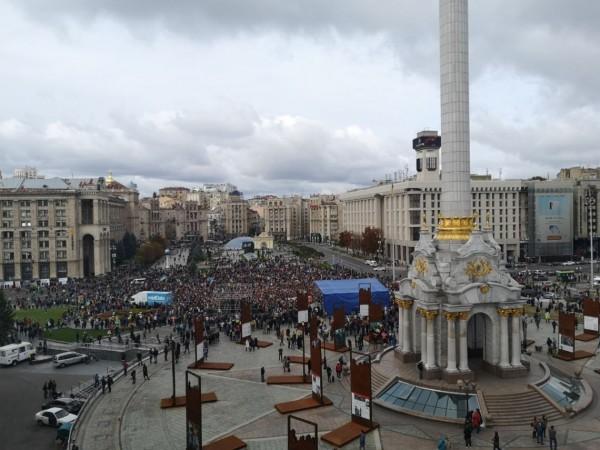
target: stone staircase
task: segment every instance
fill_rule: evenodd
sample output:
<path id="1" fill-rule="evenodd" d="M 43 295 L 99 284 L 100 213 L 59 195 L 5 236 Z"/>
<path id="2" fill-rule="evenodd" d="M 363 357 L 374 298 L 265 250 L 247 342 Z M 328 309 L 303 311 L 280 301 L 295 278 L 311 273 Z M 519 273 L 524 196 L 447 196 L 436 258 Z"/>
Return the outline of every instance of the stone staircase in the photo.
<path id="1" fill-rule="evenodd" d="M 387 376 L 382 374 L 376 370 L 372 367 L 371 377 L 372 379 L 372 392 L 374 396 L 383 386 L 384 386 L 389 382 L 390 378 L 390 377 Z"/>
<path id="2" fill-rule="evenodd" d="M 492 417 L 492 425 L 497 426 L 529 426 L 534 416 L 540 417 L 544 414 L 550 423 L 557 421 L 563 417 L 560 411 L 557 409 L 540 394 L 536 391 L 530 389 L 529 391 L 515 394 L 503 395 L 494 395 L 484 394 L 485 403 L 489 413 Z"/>

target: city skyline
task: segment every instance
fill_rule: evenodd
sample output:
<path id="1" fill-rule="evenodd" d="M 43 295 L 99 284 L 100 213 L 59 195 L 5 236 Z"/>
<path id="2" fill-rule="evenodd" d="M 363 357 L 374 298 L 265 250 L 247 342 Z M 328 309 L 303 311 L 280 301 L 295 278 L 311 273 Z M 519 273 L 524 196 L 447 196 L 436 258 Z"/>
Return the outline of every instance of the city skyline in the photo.
<path id="1" fill-rule="evenodd" d="M 437 3 L 385 2 L 376 11 L 364 2 L 349 2 L 328 7 L 302 2 L 303 8 L 287 8 L 259 2 L 250 8 L 179 2 L 176 8 L 163 9 L 159 1 L 122 9 L 111 2 L 95 2 L 93 7 L 69 1 L 54 2 L 51 10 L 39 1 L 1 4 L 3 37 L 0 47 L 6 68 L 0 76 L 5 100 L 0 107 L 0 168 L 6 177 L 16 167 L 32 165 L 48 176 L 102 176 L 110 171 L 122 182 L 134 181 L 145 196 L 162 186 L 230 181 L 247 195 L 335 193 L 370 184 L 372 180 L 408 166 L 414 174 L 414 155 L 409 142 L 421 129 L 440 129 L 437 54 Z M 472 67 L 472 172 L 514 178 L 555 175 L 561 167 L 598 165 L 598 82 L 593 78 L 594 4 L 581 8 L 556 2 L 490 2 L 473 5 L 472 52 L 477 63 Z"/>

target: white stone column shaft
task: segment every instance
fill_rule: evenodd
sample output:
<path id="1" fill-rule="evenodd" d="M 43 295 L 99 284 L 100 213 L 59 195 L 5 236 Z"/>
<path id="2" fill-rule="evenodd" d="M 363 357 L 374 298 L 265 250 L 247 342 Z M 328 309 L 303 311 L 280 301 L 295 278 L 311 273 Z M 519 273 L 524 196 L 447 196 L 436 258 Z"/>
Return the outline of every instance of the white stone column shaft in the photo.
<path id="1" fill-rule="evenodd" d="M 509 347 L 508 324 L 508 317 L 502 313 L 500 316 L 500 361 L 499 365 L 502 367 L 509 367 Z"/>
<path id="2" fill-rule="evenodd" d="M 398 322 L 398 344 L 397 348 L 401 350 L 403 347 L 403 318 L 404 308 L 400 304 L 398 310 L 399 315 Z"/>
<path id="3" fill-rule="evenodd" d="M 456 333 L 456 322 L 454 318 L 450 318 L 447 320 L 448 332 L 448 339 L 447 346 L 448 344 L 447 357 L 447 365 L 446 370 L 449 372 L 453 372 L 457 371 L 456 354 L 456 341 L 455 337 Z"/>
<path id="4" fill-rule="evenodd" d="M 511 321 L 512 331 L 512 352 L 511 365 L 514 367 L 522 367 L 520 356 L 521 352 L 520 331 L 520 317 L 516 315 L 512 315 Z"/>
<path id="5" fill-rule="evenodd" d="M 410 321 L 411 309 L 404 309 L 403 316 L 403 330 L 402 345 L 403 343 L 402 349 L 405 354 L 411 351 L 410 340 Z"/>
<path id="6" fill-rule="evenodd" d="M 424 364 L 427 360 L 427 321 L 425 317 L 421 315 L 420 319 L 421 323 L 421 338 L 420 342 L 421 346 L 421 360 Z"/>
<path id="7" fill-rule="evenodd" d="M 440 66 L 441 88 L 441 133 L 443 149 L 442 154 L 442 188 L 441 211 L 444 216 L 450 217 L 454 216 L 467 217 L 472 215 L 470 180 L 470 138 L 469 115 L 469 55 L 468 22 L 468 0 L 439 0 L 440 26 Z"/>
<path id="8" fill-rule="evenodd" d="M 435 345 L 434 330 L 434 322 L 433 318 L 427 318 L 426 323 L 427 321 L 427 335 L 426 340 L 427 356 L 426 365 L 425 363 L 427 369 L 431 369 L 436 367 L 435 354 L 435 348 L 434 343 Z"/>
<path id="9" fill-rule="evenodd" d="M 469 371 L 468 358 L 467 333 L 467 320 L 460 318 L 459 321 L 459 371 Z"/>

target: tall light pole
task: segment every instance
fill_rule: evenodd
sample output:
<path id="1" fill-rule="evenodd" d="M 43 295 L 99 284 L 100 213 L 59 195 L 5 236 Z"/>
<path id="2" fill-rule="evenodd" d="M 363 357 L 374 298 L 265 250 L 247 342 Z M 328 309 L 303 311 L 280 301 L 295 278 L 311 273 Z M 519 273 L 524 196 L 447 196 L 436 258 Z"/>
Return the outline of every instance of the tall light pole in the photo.
<path id="1" fill-rule="evenodd" d="M 588 228 L 590 243 L 590 294 L 592 294 L 594 287 L 594 249 L 593 242 L 594 226 L 594 222 L 593 211 L 595 210 L 596 202 L 596 198 L 589 190 L 586 194 L 584 203 L 586 207 L 588 214 Z"/>
<path id="2" fill-rule="evenodd" d="M 395 252 L 396 254 L 395 234 L 396 230 L 395 226 L 394 195 L 394 185 L 392 182 L 391 189 L 391 198 L 390 196 L 391 203 L 390 207 L 391 211 L 391 228 L 392 228 L 391 232 L 392 250 L 391 254 L 392 258 L 392 279 L 393 285 L 396 280 L 395 261 L 396 257 Z"/>

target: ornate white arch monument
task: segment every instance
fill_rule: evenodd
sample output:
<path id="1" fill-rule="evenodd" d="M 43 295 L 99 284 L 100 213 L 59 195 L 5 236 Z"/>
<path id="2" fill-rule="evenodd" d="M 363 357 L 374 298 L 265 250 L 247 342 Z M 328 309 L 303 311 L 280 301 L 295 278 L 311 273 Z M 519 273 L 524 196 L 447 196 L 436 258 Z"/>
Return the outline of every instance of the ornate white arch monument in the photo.
<path id="1" fill-rule="evenodd" d="M 520 317 L 523 305 L 520 294 L 522 288 L 506 271 L 501 250 L 494 238 L 488 221 L 481 227 L 472 213 L 470 177 L 469 81 L 468 0 L 440 0 L 441 118 L 442 144 L 442 184 L 441 213 L 434 233 L 426 223 L 422 226 L 419 240 L 407 278 L 400 282 L 396 297 L 400 312 L 398 356 L 406 362 L 423 361 L 425 379 L 442 378 L 450 382 L 473 377 L 468 358 L 469 352 L 482 356 L 482 367 L 504 377 L 522 375 L 527 371 L 521 362 Z"/>

